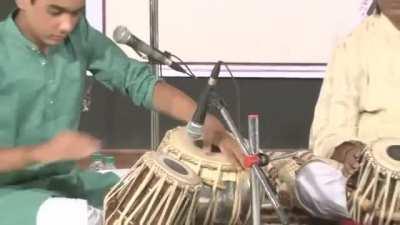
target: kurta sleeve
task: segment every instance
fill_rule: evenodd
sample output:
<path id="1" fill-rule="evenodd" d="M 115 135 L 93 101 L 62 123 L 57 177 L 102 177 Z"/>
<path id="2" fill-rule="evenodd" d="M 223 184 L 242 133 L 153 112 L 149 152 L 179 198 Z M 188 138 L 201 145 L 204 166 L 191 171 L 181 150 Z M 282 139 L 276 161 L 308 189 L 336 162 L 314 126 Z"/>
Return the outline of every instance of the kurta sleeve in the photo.
<path id="1" fill-rule="evenodd" d="M 360 90 L 362 75 L 359 57 L 356 46 L 345 41 L 335 49 L 331 62 L 328 65 L 327 71 L 324 79 L 316 106 L 310 134 L 310 147 L 316 155 L 329 158 L 332 156 L 334 149 L 345 141 L 358 140 L 357 135 L 358 124 L 360 112 L 359 102 L 360 98 Z"/>
<path id="2" fill-rule="evenodd" d="M 157 81 L 156 77 L 151 71 L 148 65 L 127 57 L 125 53 L 108 38 L 93 28 L 89 26 L 86 20 L 82 20 L 79 26 L 80 31 L 83 38 L 83 43 L 87 52 L 89 60 L 88 63 L 88 70 L 92 72 L 95 78 L 109 88 L 118 90 L 122 93 L 129 96 L 136 105 L 143 106 L 150 109 L 153 107 L 152 101 L 154 88 Z"/>

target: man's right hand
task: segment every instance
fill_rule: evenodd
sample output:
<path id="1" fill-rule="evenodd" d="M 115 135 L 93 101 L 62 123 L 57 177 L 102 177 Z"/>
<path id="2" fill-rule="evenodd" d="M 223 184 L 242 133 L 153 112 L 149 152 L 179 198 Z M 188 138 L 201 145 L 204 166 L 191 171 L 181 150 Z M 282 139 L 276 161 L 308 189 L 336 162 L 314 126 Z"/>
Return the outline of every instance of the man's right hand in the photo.
<path id="1" fill-rule="evenodd" d="M 342 171 L 344 176 L 349 177 L 355 173 L 360 167 L 360 162 L 362 151 L 363 150 L 365 146 L 363 143 L 359 142 L 345 142 L 335 148 L 335 150 L 331 158 L 343 164 L 344 166 L 343 171 Z"/>
<path id="2" fill-rule="evenodd" d="M 47 163 L 56 161 L 71 160 L 78 160 L 89 156 L 93 153 L 100 148 L 100 141 L 93 137 L 87 134 L 79 132 L 68 131 L 64 131 L 59 134 L 49 141 L 43 144 L 34 147 L 32 151 L 32 156 L 35 162 Z"/>

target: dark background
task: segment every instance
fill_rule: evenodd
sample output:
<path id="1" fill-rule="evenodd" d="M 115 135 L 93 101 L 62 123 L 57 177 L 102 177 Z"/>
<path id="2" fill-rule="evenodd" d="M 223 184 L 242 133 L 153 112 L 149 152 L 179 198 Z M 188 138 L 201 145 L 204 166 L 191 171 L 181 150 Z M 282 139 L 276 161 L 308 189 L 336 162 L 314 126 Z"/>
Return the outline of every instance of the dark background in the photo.
<path id="1" fill-rule="evenodd" d="M 229 111 L 240 127 L 243 135 L 247 137 L 247 114 L 257 112 L 260 116 L 260 144 L 262 148 L 303 148 L 308 146 L 309 129 L 312 121 L 313 110 L 319 91 L 322 79 L 299 79 L 277 78 L 237 78 L 240 89 L 240 99 L 236 98 L 236 93 L 231 79 L 225 78 L 218 83 L 218 93 L 226 100 Z M 122 96 L 118 93 L 110 91 L 94 81 L 93 98 L 90 112 L 82 113 L 81 125 L 80 129 L 88 132 L 102 139 L 106 148 L 150 148 L 150 112 L 133 105 L 127 97 Z M 166 78 L 167 82 L 181 89 L 196 99 L 206 84 L 207 78 L 192 79 L 188 78 Z M 166 131 L 178 125 L 176 121 L 160 116 L 160 133 L 161 139 Z M 15 6 L 14 0 L 0 0 L 0 19 L 4 18 Z M 240 115 L 236 108 L 240 102 Z M 240 118 L 240 123 L 237 122 Z"/>

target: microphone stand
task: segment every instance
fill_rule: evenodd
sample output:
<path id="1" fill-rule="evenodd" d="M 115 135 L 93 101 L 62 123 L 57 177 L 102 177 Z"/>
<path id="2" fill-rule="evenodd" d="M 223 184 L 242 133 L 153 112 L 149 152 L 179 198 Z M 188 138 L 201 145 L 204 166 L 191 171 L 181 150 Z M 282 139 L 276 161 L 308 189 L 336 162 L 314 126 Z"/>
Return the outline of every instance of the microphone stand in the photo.
<path id="1" fill-rule="evenodd" d="M 262 186 L 267 196 L 279 217 L 282 225 L 288 225 L 288 217 L 282 206 L 280 204 L 276 195 L 271 186 L 272 186 L 269 180 L 259 165 L 253 164 L 251 167 L 251 172 L 258 180 Z M 236 139 L 245 155 L 251 155 L 251 152 L 249 148 L 245 143 L 244 139 L 238 130 L 229 112 L 228 112 L 222 99 L 214 90 L 210 94 L 210 104 L 218 109 L 223 118 Z M 260 215 L 260 211 L 254 209 L 258 208 L 252 206 L 253 214 Z M 254 188 L 257 184 L 256 180 L 251 179 L 251 187 Z"/>

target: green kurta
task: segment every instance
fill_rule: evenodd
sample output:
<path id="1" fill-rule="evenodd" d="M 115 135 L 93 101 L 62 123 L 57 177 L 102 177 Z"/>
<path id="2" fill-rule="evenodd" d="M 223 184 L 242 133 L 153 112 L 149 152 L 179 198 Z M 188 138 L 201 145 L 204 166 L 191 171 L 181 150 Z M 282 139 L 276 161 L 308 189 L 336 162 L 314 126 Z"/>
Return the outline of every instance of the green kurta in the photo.
<path id="1" fill-rule="evenodd" d="M 24 37 L 14 22 L 13 17 L 9 16 L 6 20 L 0 23 L 0 147 L 9 147 L 36 144 L 46 141 L 62 130 L 76 130 L 79 123 L 83 90 L 87 71 L 91 71 L 96 79 L 108 87 L 117 89 L 124 94 L 129 95 L 136 105 L 152 108 L 153 91 L 157 80 L 151 73 L 148 66 L 128 58 L 113 42 L 89 26 L 84 17 L 63 44 L 50 48 L 48 54 L 42 54 L 34 44 Z M 108 175 L 104 176 L 79 172 L 75 168 L 74 162 L 63 162 L 50 165 L 35 165 L 22 171 L 0 174 L 0 225 L 12 224 L 19 225 L 29 225 L 34 224 L 37 207 L 46 199 L 53 195 L 57 195 L 73 197 L 88 197 L 88 194 L 97 196 L 97 203 L 90 202 L 98 206 L 99 198 L 109 186 L 116 182 L 116 176 Z"/>

